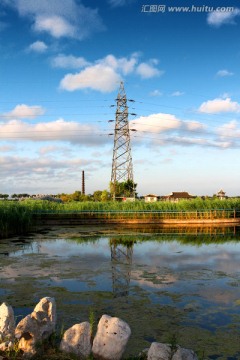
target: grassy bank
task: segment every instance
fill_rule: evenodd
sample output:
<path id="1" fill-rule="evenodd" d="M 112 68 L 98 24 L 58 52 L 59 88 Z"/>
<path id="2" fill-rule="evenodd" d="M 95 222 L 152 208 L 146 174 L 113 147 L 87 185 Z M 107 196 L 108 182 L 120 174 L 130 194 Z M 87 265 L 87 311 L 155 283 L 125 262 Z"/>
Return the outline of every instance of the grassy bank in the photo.
<path id="1" fill-rule="evenodd" d="M 29 230 L 32 224 L 32 210 L 29 204 L 22 202 L 18 202 L 0 201 L 0 237 L 5 237 L 16 234 L 21 234 Z"/>
<path id="2" fill-rule="evenodd" d="M 65 203 L 64 204 L 44 201 L 25 201 L 26 205 L 36 212 L 46 211 L 59 213 L 64 212 L 98 211 L 108 212 L 113 211 L 156 211 L 169 212 L 174 211 L 178 212 L 185 211 L 207 211 L 220 209 L 231 210 L 240 210 L 240 199 L 215 200 L 209 200 L 195 199 L 193 200 L 183 200 L 176 203 L 159 201 L 154 203 L 145 203 L 144 201 L 126 202 L 118 202 L 114 201 L 104 202 L 78 202 L 74 201 Z"/>
<path id="3" fill-rule="evenodd" d="M 223 201 L 219 200 L 209 200 L 195 199 L 190 201 L 183 200 L 176 203 L 166 202 L 146 203 L 142 201 L 130 202 L 78 202 L 74 201 L 65 203 L 60 203 L 45 201 L 26 200 L 21 202 L 14 202 L 4 201 L 0 202 L 0 237 L 6 237 L 13 234 L 19 234 L 29 230 L 34 223 L 33 216 L 44 214 L 68 214 L 68 216 L 75 216 L 82 217 L 86 219 L 98 218 L 109 219 L 141 219 L 150 220 L 159 219 L 188 220 L 195 219 L 208 220 L 221 219 L 225 218 L 230 219 L 240 216 L 240 199 L 228 199 Z"/>

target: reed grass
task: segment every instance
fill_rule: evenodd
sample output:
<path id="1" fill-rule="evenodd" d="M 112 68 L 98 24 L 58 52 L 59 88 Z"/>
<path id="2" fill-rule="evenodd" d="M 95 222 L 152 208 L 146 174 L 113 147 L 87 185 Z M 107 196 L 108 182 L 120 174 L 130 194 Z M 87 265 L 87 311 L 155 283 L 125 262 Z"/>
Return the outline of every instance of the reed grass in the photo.
<path id="1" fill-rule="evenodd" d="M 212 219 L 240 217 L 240 199 L 227 199 L 222 201 L 217 199 L 211 200 L 203 200 L 198 198 L 193 200 L 183 200 L 176 203 L 159 201 L 154 203 L 145 203 L 144 201 L 126 202 L 118 202 L 114 201 L 106 202 L 79 202 L 75 201 L 64 203 L 60 203 L 48 201 L 36 200 L 27 200 L 19 202 L 0 201 L 0 237 L 6 237 L 12 234 L 18 234 L 29 230 L 34 223 L 34 216 L 44 214 L 66 214 L 64 215 L 83 217 L 87 219 L 95 218 L 114 219 L 144 219 L 148 220 L 165 219 L 187 220 L 196 219 Z"/>
<path id="2" fill-rule="evenodd" d="M 27 204 L 21 202 L 17 202 L 1 201 L 0 204 L 0 236 L 1 238 L 16 234 L 21 234 L 29 230 L 33 222 L 32 217 L 33 219 L 33 214 L 31 210 Z"/>

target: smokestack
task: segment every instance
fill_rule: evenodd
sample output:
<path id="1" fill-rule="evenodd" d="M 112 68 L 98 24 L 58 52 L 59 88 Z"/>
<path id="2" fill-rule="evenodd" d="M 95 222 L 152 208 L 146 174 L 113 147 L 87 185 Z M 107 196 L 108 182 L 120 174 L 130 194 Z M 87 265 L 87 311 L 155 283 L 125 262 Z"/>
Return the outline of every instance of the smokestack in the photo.
<path id="1" fill-rule="evenodd" d="M 82 195 L 85 195 L 85 178 L 84 171 L 82 171 Z"/>

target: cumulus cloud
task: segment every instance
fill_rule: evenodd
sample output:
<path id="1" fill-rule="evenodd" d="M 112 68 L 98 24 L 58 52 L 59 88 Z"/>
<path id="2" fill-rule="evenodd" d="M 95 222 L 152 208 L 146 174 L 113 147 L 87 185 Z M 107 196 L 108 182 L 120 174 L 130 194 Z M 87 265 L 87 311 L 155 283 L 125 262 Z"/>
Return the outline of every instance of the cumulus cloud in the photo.
<path id="1" fill-rule="evenodd" d="M 170 130 L 179 129 L 181 126 L 181 121 L 174 115 L 162 113 L 158 113 L 156 114 L 152 114 L 148 116 L 142 116 L 139 118 L 130 122 L 131 126 L 139 132 L 143 132 L 160 133 L 165 132 Z"/>
<path id="2" fill-rule="evenodd" d="M 33 43 L 29 46 L 28 50 L 31 51 L 39 53 L 45 53 L 48 48 L 48 46 L 43 42 L 41 41 L 37 41 Z"/>
<path id="3" fill-rule="evenodd" d="M 35 21 L 34 28 L 36 31 L 41 32 L 47 32 L 51 35 L 56 38 L 65 37 L 75 37 L 75 33 L 76 29 L 75 28 L 72 24 L 62 17 L 54 15 L 50 16 L 44 16 L 40 15 L 42 16 L 37 16 Z"/>
<path id="4" fill-rule="evenodd" d="M 106 143 L 108 140 L 107 136 L 102 136 L 105 135 L 98 127 L 86 124 L 82 124 L 72 121 L 66 121 L 63 119 L 59 119 L 51 122 L 43 122 L 35 124 L 29 124 L 24 122 L 20 120 L 11 120 L 7 123 L 0 124 L 0 139 L 8 139 L 12 140 L 16 139 L 34 141 L 64 141 L 77 144 L 90 145 L 97 145 Z"/>
<path id="5" fill-rule="evenodd" d="M 133 141 L 142 145 L 143 137 L 153 147 L 161 145 L 195 146 L 206 147 L 211 147 L 223 149 L 235 147 L 234 143 L 230 137 L 226 138 L 221 136 L 220 129 L 210 129 L 204 124 L 200 122 L 192 120 L 182 120 L 171 114 L 161 113 L 153 114 L 147 116 L 141 117 L 135 120 L 130 121 L 130 128 L 135 132 L 132 132 Z"/>
<path id="6" fill-rule="evenodd" d="M 145 79 L 154 77 L 163 74 L 163 71 L 158 70 L 154 65 L 146 63 L 142 63 L 140 64 L 139 64 L 136 70 L 137 74 L 138 74 L 143 78 Z"/>
<path id="7" fill-rule="evenodd" d="M 23 104 L 19 105 L 17 105 L 14 109 L 9 112 L 5 113 L 0 115 L 0 120 L 4 120 L 6 121 L 12 118 L 23 119 L 33 119 L 44 114 L 45 113 L 45 109 L 40 106 L 30 106 Z"/>
<path id="8" fill-rule="evenodd" d="M 198 110 L 202 113 L 217 113 L 232 112 L 236 113 L 240 112 L 240 104 L 231 100 L 231 98 L 224 98 L 226 99 L 219 98 L 215 98 L 217 99 L 207 101 L 201 104 L 201 105 Z"/>
<path id="9" fill-rule="evenodd" d="M 71 91 L 88 88 L 102 92 L 110 92 L 114 90 L 118 87 L 121 80 L 121 76 L 114 71 L 110 66 L 106 66 L 99 64 L 92 66 L 88 67 L 79 73 L 75 74 L 68 74 L 61 80 L 60 84 L 60 88 L 66 90 Z"/>
<path id="10" fill-rule="evenodd" d="M 76 57 L 72 55 L 68 55 L 60 54 L 58 55 L 52 59 L 51 63 L 53 67 L 60 68 L 67 68 L 78 69 L 89 65 L 91 64 L 82 57 Z"/>
<path id="11" fill-rule="evenodd" d="M 38 183 L 42 184 L 44 179 L 46 179 L 48 185 L 49 179 L 54 187 L 58 182 L 69 181 L 74 177 L 74 179 L 79 178 L 81 173 L 78 169 L 84 168 L 84 169 L 93 167 L 91 166 L 101 167 L 102 163 L 101 159 L 82 159 L 79 157 L 57 159 L 47 156 L 22 156 L 16 155 L 14 156 L 6 156 L 0 157 L 1 174 L 5 179 L 14 177 L 14 179 L 18 179 L 18 187 L 20 182 L 26 180 L 28 185 L 32 186 L 36 189 Z M 46 193 L 46 182 L 44 185 Z"/>
<path id="12" fill-rule="evenodd" d="M 207 23 L 212 26 L 217 27 L 219 27 L 224 24 L 235 24 L 235 18 L 240 15 L 240 9 L 236 8 L 231 11 L 214 11 L 209 13 L 207 17 Z"/>
<path id="13" fill-rule="evenodd" d="M 87 65 L 84 69 L 77 73 L 73 74 L 66 74 L 60 83 L 60 89 L 71 91 L 87 88 L 103 92 L 110 92 L 114 90 L 119 86 L 119 82 L 121 81 L 123 76 L 126 76 L 132 73 L 135 73 L 139 75 L 143 78 L 148 78 L 160 75 L 162 72 L 156 68 L 157 63 L 157 59 L 150 59 L 149 64 L 145 63 L 139 63 L 139 54 L 134 53 L 128 59 L 127 57 L 117 58 L 111 54 L 101 59 L 95 61 L 95 63 Z M 72 57 L 60 59 L 61 64 L 71 62 L 74 64 L 79 61 L 82 65 L 86 59 Z"/>
<path id="14" fill-rule="evenodd" d="M 222 138 L 231 138 L 235 139 L 240 138 L 240 132 L 239 123 L 235 120 L 233 120 L 229 122 L 220 126 L 217 130 L 217 132 L 221 137 Z"/>
<path id="15" fill-rule="evenodd" d="M 137 132 L 143 132 L 158 133 L 158 134 L 167 132 L 184 133 L 190 132 L 192 133 L 197 132 L 195 133 L 205 132 L 206 128 L 205 125 L 197 121 L 185 121 L 178 119 L 175 115 L 164 113 L 158 113 L 156 114 L 152 114 L 148 116 L 143 116 L 137 119 L 130 122 L 131 127 L 137 130 Z"/>
<path id="16" fill-rule="evenodd" d="M 100 31 L 104 29 L 102 22 L 97 9 L 93 9 L 85 6 L 75 0 L 62 1 L 56 0 L 43 0 L 39 1 L 33 0 L 9 0 L 4 2 L 5 4 L 17 10 L 20 16 L 29 18 L 33 25 L 32 27 L 34 31 L 41 32 L 45 32 L 56 38 L 67 37 L 74 38 L 81 40 L 89 36 L 93 31 Z"/>
<path id="17" fill-rule="evenodd" d="M 219 77 L 221 77 L 232 76 L 233 74 L 233 72 L 231 72 L 225 69 L 221 70 L 219 70 L 216 75 Z"/>

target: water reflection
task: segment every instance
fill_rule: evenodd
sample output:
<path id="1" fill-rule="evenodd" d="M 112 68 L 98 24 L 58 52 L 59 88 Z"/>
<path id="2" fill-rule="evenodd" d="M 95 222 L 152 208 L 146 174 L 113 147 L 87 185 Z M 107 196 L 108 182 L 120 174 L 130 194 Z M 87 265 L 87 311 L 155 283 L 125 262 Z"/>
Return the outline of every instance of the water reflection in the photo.
<path id="1" fill-rule="evenodd" d="M 132 329 L 133 336 L 129 347 L 135 354 L 149 345 L 149 339 L 166 342 L 172 336 L 177 336 L 178 341 L 184 346 L 205 351 L 206 359 L 218 353 L 218 359 L 227 359 L 228 354 L 233 360 L 238 358 L 236 354 L 240 347 L 235 340 L 239 338 L 240 318 L 240 246 L 239 227 L 199 228 L 170 228 L 108 229 L 104 232 L 92 231 L 90 236 L 80 228 L 54 228 L 46 234 L 33 235 L 21 242 L 20 237 L 0 242 L 0 278 L 1 282 L 0 301 L 8 301 L 17 309 L 18 314 L 32 307 L 41 296 L 55 296 L 58 306 L 59 318 L 67 325 L 87 320 L 90 306 L 98 318 L 104 313 L 122 318 L 128 321 Z"/>
<path id="2" fill-rule="evenodd" d="M 113 292 L 114 297 L 118 297 L 127 296 L 129 293 L 129 289 L 131 274 L 132 263 L 133 251 L 133 242 L 129 242 L 127 245 L 121 244 L 121 239 L 111 238 L 109 242 L 110 242 L 111 254 L 112 270 Z"/>

